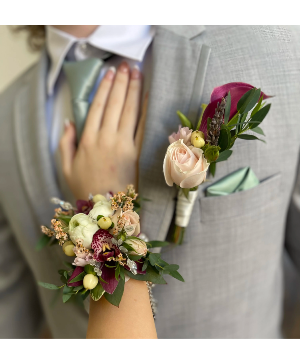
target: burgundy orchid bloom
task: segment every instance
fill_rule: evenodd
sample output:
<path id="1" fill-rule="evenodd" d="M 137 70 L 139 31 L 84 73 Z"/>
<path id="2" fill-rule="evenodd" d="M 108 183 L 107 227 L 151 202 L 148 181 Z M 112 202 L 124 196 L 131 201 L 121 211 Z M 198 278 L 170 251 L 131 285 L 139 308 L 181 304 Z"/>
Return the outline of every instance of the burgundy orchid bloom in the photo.
<path id="1" fill-rule="evenodd" d="M 103 229 L 99 229 L 94 235 L 91 247 L 94 251 L 93 259 L 97 261 L 102 263 L 101 267 L 102 273 L 101 278 L 108 283 L 101 282 L 103 289 L 110 294 L 112 294 L 116 288 L 118 284 L 118 282 L 115 277 L 115 265 L 114 261 L 110 262 L 109 258 L 116 258 L 121 252 L 118 247 L 118 246 L 112 243 L 112 239 L 113 237 L 108 231 Z"/>
<path id="2" fill-rule="evenodd" d="M 90 201 L 81 200 L 77 200 L 76 203 L 77 209 L 76 214 L 80 213 L 84 213 L 84 214 L 88 215 L 89 213 L 93 208 L 94 204 L 93 202 L 89 200 Z"/>
<path id="3" fill-rule="evenodd" d="M 77 282 L 71 283 L 69 283 L 72 280 L 84 271 L 84 268 L 79 266 L 77 266 L 74 270 L 70 278 L 68 279 L 68 284 L 66 284 L 70 287 L 74 287 L 81 286 L 83 284 L 83 280 Z"/>
<path id="4" fill-rule="evenodd" d="M 237 82 L 233 82 L 214 88 L 211 95 L 211 99 L 203 114 L 201 125 L 199 130 L 203 132 L 206 139 L 207 131 L 207 118 L 213 118 L 217 104 L 221 102 L 223 97 L 226 97 L 230 91 L 231 99 L 231 106 L 230 110 L 229 121 L 237 112 L 237 104 L 240 99 L 245 93 L 254 88 L 254 86 L 245 83 Z M 261 91 L 261 97 L 262 95 L 264 100 L 270 97 L 265 94 Z"/>

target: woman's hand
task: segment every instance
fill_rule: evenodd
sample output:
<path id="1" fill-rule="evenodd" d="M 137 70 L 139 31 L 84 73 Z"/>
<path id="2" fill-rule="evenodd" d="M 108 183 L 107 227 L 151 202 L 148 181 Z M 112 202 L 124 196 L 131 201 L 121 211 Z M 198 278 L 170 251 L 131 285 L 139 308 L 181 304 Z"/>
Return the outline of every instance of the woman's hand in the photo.
<path id="1" fill-rule="evenodd" d="M 89 111 L 81 140 L 76 151 L 76 133 L 75 126 L 71 123 L 65 127 L 65 131 L 60 143 L 63 171 L 66 180 L 72 192 L 77 199 L 87 199 L 90 193 L 95 194 L 99 193 L 104 194 L 109 191 L 116 192 L 124 190 L 127 184 L 137 184 L 137 165 L 142 142 L 146 115 L 147 101 L 144 104 L 141 117 L 137 127 L 142 84 L 142 77 L 140 71 L 135 67 L 131 73 L 128 64 L 122 63 L 116 71 L 112 68 L 108 71 L 100 84 Z"/>

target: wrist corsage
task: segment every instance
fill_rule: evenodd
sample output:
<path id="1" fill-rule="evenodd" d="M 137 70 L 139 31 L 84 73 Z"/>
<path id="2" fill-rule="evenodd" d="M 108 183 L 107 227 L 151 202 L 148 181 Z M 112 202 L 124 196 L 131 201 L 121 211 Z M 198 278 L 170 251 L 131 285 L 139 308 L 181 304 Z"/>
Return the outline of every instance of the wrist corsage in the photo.
<path id="1" fill-rule="evenodd" d="M 197 197 L 199 185 L 205 182 L 208 169 L 214 177 L 217 163 L 227 160 L 232 154 L 232 147 L 237 139 L 250 140 L 261 140 L 256 135 L 264 135 L 263 130 L 259 126 L 269 112 L 271 104 L 266 104 L 262 101 L 270 97 L 258 89 L 248 84 L 236 82 L 217 87 L 213 90 L 209 105 L 202 104 L 202 114 L 197 125 L 193 126 L 190 120 L 179 111 L 177 113 L 183 126 L 179 126 L 179 131 L 169 136 L 170 145 L 167 150 L 164 161 L 163 169 L 166 183 L 170 186 L 176 185 L 178 190 L 175 220 L 175 229 L 172 240 L 177 244 L 181 244 L 183 240 L 185 229 L 188 226 L 194 204 Z"/>
<path id="2" fill-rule="evenodd" d="M 139 216 L 136 211 L 139 207 L 136 194 L 133 186 L 129 185 L 126 192 L 120 192 L 114 195 L 108 193 L 107 197 L 100 195 L 90 196 L 88 201 L 78 200 L 76 209 L 69 203 L 55 198 L 51 201 L 61 206 L 55 210 L 55 215 L 51 222 L 51 229 L 42 225 L 43 238 L 39 245 L 52 244 L 59 244 L 67 256 L 75 256 L 73 264 L 67 263 L 68 270 L 62 269 L 58 272 L 63 285 L 56 285 L 42 282 L 38 284 L 49 289 L 63 289 L 63 302 L 67 302 L 74 295 L 79 296 L 84 300 L 90 295 L 93 300 L 98 301 L 103 295 L 112 305 L 119 306 L 123 294 L 125 282 L 130 278 L 147 282 L 149 291 L 151 284 L 166 284 L 163 274 L 168 274 L 180 281 L 184 281 L 178 271 L 179 266 L 175 264 L 169 264 L 161 259 L 160 254 L 149 252 L 151 248 L 166 246 L 168 242 L 156 241 L 147 241 L 144 235 L 140 233 L 140 225 Z"/>

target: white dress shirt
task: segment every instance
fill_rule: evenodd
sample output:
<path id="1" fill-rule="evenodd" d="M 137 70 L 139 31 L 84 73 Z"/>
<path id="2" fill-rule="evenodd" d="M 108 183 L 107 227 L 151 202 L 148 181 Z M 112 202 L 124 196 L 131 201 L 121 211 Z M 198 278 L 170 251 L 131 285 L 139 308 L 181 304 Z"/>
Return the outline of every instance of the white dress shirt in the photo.
<path id="1" fill-rule="evenodd" d="M 143 26 L 103 25 L 97 28 L 89 37 L 79 39 L 73 36 L 51 26 L 46 26 L 46 46 L 48 54 L 50 58 L 50 66 L 47 77 L 47 99 L 46 110 L 50 149 L 57 174 L 59 184 L 63 195 L 66 199 L 73 200 L 62 177 L 60 157 L 58 147 L 61 136 L 63 132 L 65 119 L 74 120 L 71 105 L 71 96 L 68 84 L 62 69 L 64 60 L 77 61 L 89 58 L 102 58 L 107 51 L 117 56 L 112 57 L 106 61 L 101 69 L 97 83 L 97 86 L 110 66 L 117 67 L 124 60 L 132 67 L 137 64 L 143 73 L 144 77 L 143 95 L 150 88 L 151 66 L 151 47 L 149 47 L 153 39 L 155 30 L 153 26 L 141 25 Z"/>

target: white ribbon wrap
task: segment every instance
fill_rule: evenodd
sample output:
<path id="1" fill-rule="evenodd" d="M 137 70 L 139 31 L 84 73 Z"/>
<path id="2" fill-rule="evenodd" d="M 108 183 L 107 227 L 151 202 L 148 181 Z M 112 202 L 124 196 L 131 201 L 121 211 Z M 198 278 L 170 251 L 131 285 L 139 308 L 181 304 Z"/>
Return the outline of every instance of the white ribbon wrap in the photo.
<path id="1" fill-rule="evenodd" d="M 193 208 L 195 202 L 197 198 L 198 192 L 198 190 L 194 191 L 189 191 L 188 197 L 187 199 L 181 190 L 178 192 L 176 210 L 175 224 L 180 227 L 186 228 L 188 226 Z"/>

